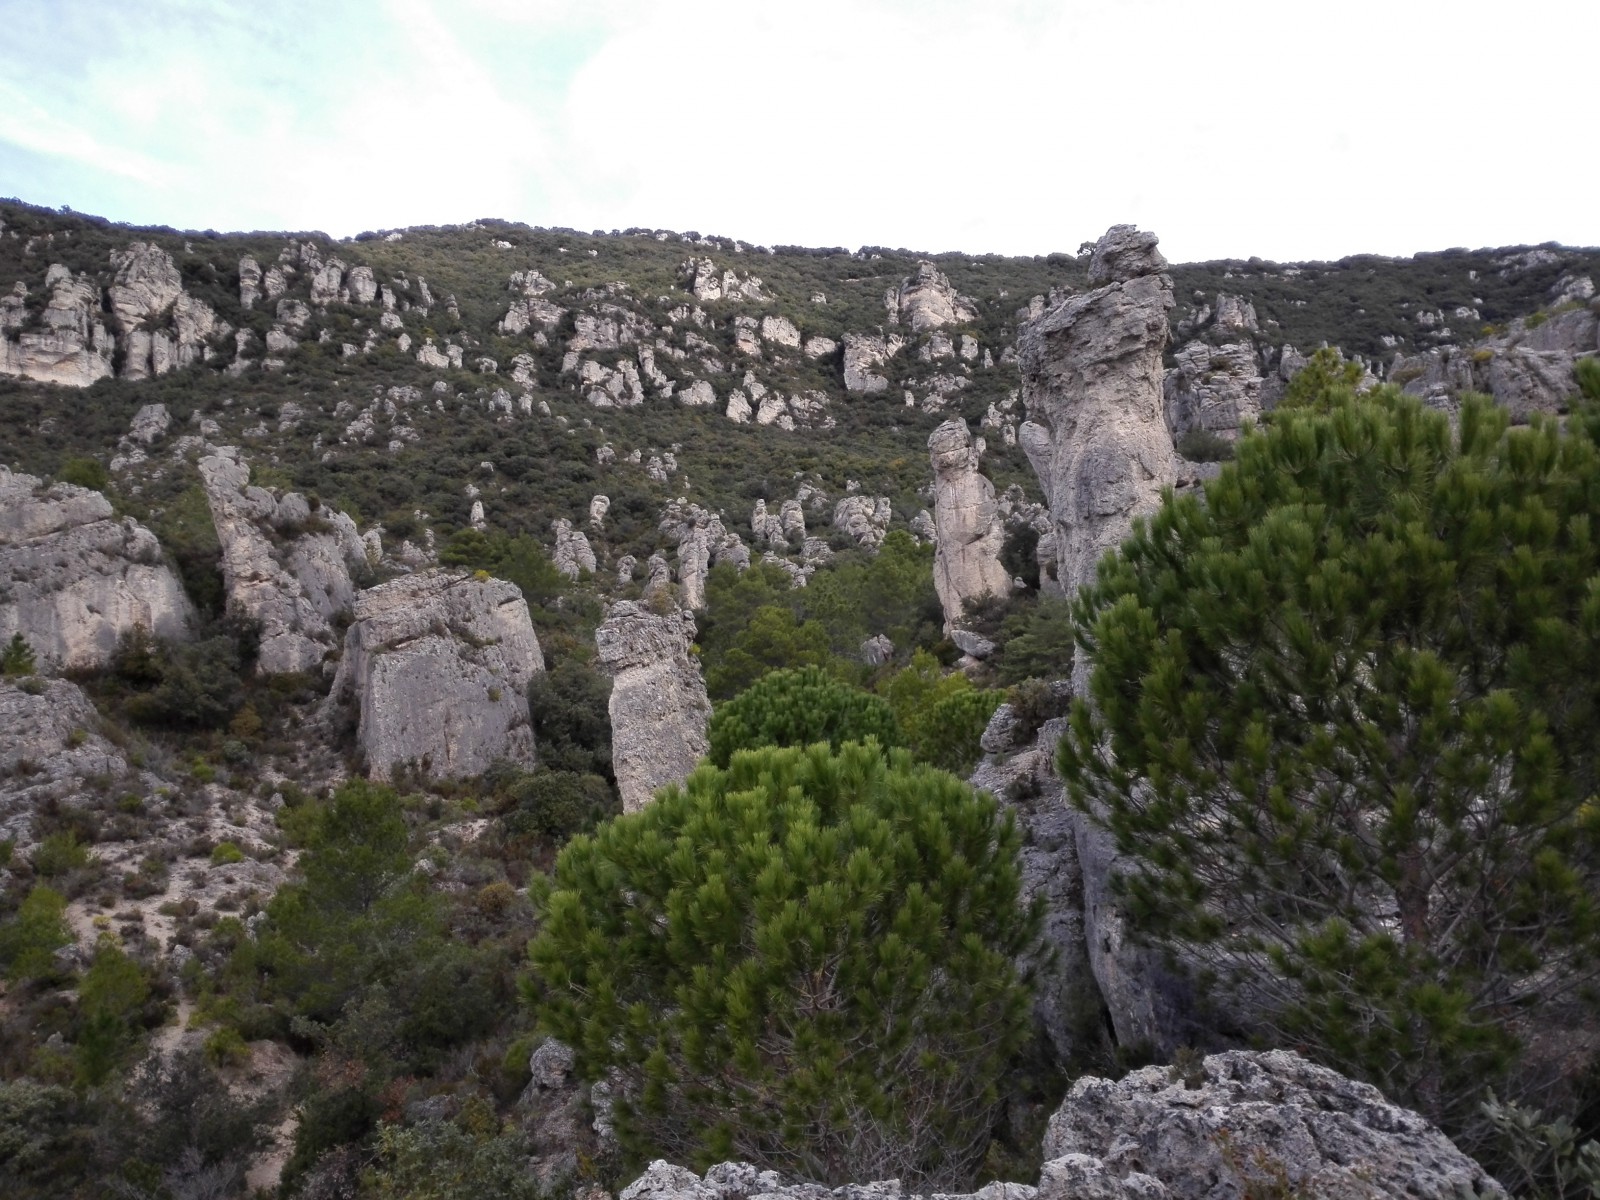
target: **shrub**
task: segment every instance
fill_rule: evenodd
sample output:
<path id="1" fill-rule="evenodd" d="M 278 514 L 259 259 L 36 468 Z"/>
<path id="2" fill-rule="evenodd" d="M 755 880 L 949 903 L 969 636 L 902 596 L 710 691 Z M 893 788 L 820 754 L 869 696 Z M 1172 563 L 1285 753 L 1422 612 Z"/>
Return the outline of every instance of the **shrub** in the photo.
<path id="1" fill-rule="evenodd" d="M 42 979 L 54 974 L 54 952 L 74 940 L 65 919 L 66 898 L 48 886 L 36 885 L 28 894 L 11 920 L 0 926 L 0 963 L 13 979 Z"/>
<path id="2" fill-rule="evenodd" d="M 1580 420 L 1507 431 L 1507 414 L 1469 397 L 1454 432 L 1448 419 L 1389 389 L 1369 401 L 1333 386 L 1241 443 L 1239 458 L 1196 500 L 1171 498 L 1108 560 L 1077 606 L 1093 665 L 1093 710 L 1079 702 L 1059 760 L 1073 800 L 1109 827 L 1130 865 L 1121 886 L 1140 927 L 1246 996 L 1270 1035 L 1373 1082 L 1470 1141 L 1485 1083 L 1518 1092 L 1537 1083 L 1519 1071 L 1519 1039 L 1594 977 L 1600 949 L 1600 754 L 1600 549 L 1591 526 L 1600 505 L 1600 453 Z"/>
<path id="3" fill-rule="evenodd" d="M 576 833 L 592 828 L 595 824 L 618 811 L 619 806 L 615 792 L 604 778 L 568 771 L 542 771 L 523 775 L 508 789 L 514 807 L 505 817 L 506 832 L 519 837 L 536 836 L 561 842 Z"/>
<path id="4" fill-rule="evenodd" d="M 522 1134 L 497 1135 L 485 1129 L 468 1129 L 465 1123 L 432 1120 L 408 1127 L 385 1123 L 378 1127 L 373 1164 L 363 1177 L 362 1195 L 378 1200 L 408 1200 L 424 1196 L 434 1200 L 477 1200 L 490 1196 L 512 1200 L 538 1200 L 545 1194 L 527 1165 L 531 1148 Z"/>
<path id="5" fill-rule="evenodd" d="M 210 860 L 213 865 L 226 865 L 244 861 L 247 855 L 234 843 L 230 841 L 222 841 L 211 851 Z"/>
<path id="6" fill-rule="evenodd" d="M 0 676 L 11 677 L 33 676 L 37 668 L 35 653 L 20 631 L 14 632 L 10 640 L 0 652 Z"/>
<path id="7" fill-rule="evenodd" d="M 628 1148 L 703 1165 L 734 1157 L 837 1184 L 850 1179 L 900 1177 L 910 1187 L 960 1189 L 983 1157 L 1008 1061 L 1028 1036 L 1029 991 L 1013 964 L 1037 939 L 1039 913 L 1021 904 L 1017 830 L 991 798 L 897 753 L 849 743 L 840 750 L 764 748 L 734 756 L 728 770 L 706 765 L 641 811 L 612 821 L 564 849 L 540 905 L 543 928 L 529 950 L 537 977 L 529 992 L 543 1026 L 575 1048 L 584 1075 L 613 1080 L 619 1133 Z"/>
<path id="8" fill-rule="evenodd" d="M 534 675 L 528 686 L 529 709 L 541 764 L 552 770 L 606 776 L 611 775 L 611 733 L 609 711 L 610 677 L 569 656 L 558 661 L 552 669 Z"/>
<path id="9" fill-rule="evenodd" d="M 75 832 L 69 829 L 49 835 L 35 848 L 31 860 L 35 873 L 42 878 L 56 878 L 87 866 L 90 860 L 88 849 L 80 843 Z"/>
<path id="10" fill-rule="evenodd" d="M 57 481 L 97 491 L 104 492 L 109 483 L 109 475 L 105 465 L 94 459 L 83 457 L 67 459 L 56 473 Z"/>
<path id="11" fill-rule="evenodd" d="M 734 751 L 762 746 L 802 746 L 826 741 L 835 751 L 846 741 L 863 742 L 872 737 L 884 750 L 902 744 L 894 713 L 884 700 L 842 682 L 818 667 L 773 671 L 733 699 L 717 706 L 709 725 L 710 760 L 718 766 L 727 767 Z"/>

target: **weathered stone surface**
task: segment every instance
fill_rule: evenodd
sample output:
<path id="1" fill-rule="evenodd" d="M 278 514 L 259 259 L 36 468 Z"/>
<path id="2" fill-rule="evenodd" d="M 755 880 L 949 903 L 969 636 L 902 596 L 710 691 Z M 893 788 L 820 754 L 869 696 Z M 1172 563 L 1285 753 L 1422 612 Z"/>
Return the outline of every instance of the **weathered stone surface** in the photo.
<path id="1" fill-rule="evenodd" d="M 1196 429 L 1234 440 L 1245 421 L 1257 421 L 1263 406 L 1263 378 L 1253 344 L 1247 341 L 1214 346 L 1202 341 L 1191 341 L 1176 353 L 1176 366 L 1164 374 L 1163 397 L 1168 425 L 1175 441 Z"/>
<path id="2" fill-rule="evenodd" d="M 92 703 L 76 685 L 60 679 L 38 679 L 25 690 L 21 680 L 0 678 L 0 841 L 12 841 L 20 849 L 33 843 L 33 815 L 49 800 L 60 800 L 82 789 L 87 778 L 97 776 L 118 777 L 128 768 L 117 749 L 98 733 L 101 721 Z"/>
<path id="3" fill-rule="evenodd" d="M 699 667 L 689 650 L 695 631 L 694 617 L 688 610 L 657 613 L 644 605 L 625 601 L 614 604 L 595 634 L 600 665 L 614 678 L 609 707 L 612 730 L 613 768 L 625 812 L 642 810 L 659 788 L 685 779 L 708 750 L 706 731 L 711 711 Z"/>
<path id="4" fill-rule="evenodd" d="M 916 333 L 945 326 L 967 324 L 977 319 L 976 307 L 970 299 L 958 295 L 948 279 L 932 262 L 919 262 L 917 272 L 902 282 L 898 295 L 898 313 L 900 322 L 907 325 Z"/>
<path id="5" fill-rule="evenodd" d="M 785 348 L 799 348 L 801 339 L 800 330 L 786 317 L 769 315 L 761 319 L 760 332 L 763 340 Z"/>
<path id="6" fill-rule="evenodd" d="M 222 565 L 229 611 L 260 621 L 262 630 L 258 668 L 268 674 L 314 670 L 336 643 L 332 624 L 334 616 L 348 607 L 356 593 L 348 570 L 366 564 L 366 549 L 352 520 L 343 513 L 322 509 L 312 519 L 305 499 L 296 493 L 278 494 L 249 484 L 249 469 L 235 448 L 224 447 L 200 460 L 199 470 L 222 550 Z"/>
<path id="7" fill-rule="evenodd" d="M 131 518 L 115 520 L 110 502 L 100 493 L 62 483 L 45 488 L 39 479 L 0 467 L 0 645 L 19 632 L 28 640 L 42 666 L 54 669 L 81 670 L 103 667 L 110 661 L 120 637 L 139 626 L 160 637 L 186 638 L 194 624 L 194 611 L 174 572 L 166 565 L 156 536 Z"/>
<path id="8" fill-rule="evenodd" d="M 850 495 L 839 500 L 834 509 L 833 524 L 835 529 L 848 535 L 862 548 L 875 549 L 882 544 L 892 518 L 892 506 L 888 497 L 870 497 L 862 495 Z"/>
<path id="9" fill-rule="evenodd" d="M 863 641 L 859 649 L 861 661 L 869 667 L 879 667 L 890 661 L 894 654 L 894 645 L 886 635 L 879 634 Z"/>
<path id="10" fill-rule="evenodd" d="M 67 386 L 84 387 L 111 375 L 114 340 L 101 318 L 100 289 L 85 275 L 73 276 L 66 266 L 55 264 L 47 272 L 46 283 L 51 295 L 34 328 L 24 328 L 23 298 L 27 291 L 20 283 L 11 298 L 0 333 L 0 375 L 10 375 Z M 12 330 L 18 330 L 16 342 L 10 339 Z"/>
<path id="11" fill-rule="evenodd" d="M 704 607 L 706 578 L 712 566 L 728 561 L 742 571 L 750 565 L 750 551 L 736 533 L 727 530 L 719 515 L 697 505 L 678 500 L 667 506 L 658 527 L 666 540 L 677 547 L 679 596 L 684 607 L 697 611 Z"/>
<path id="12" fill-rule="evenodd" d="M 761 279 L 727 269 L 720 274 L 710 258 L 690 258 L 683 266 L 682 270 L 689 289 L 700 302 L 709 302 L 719 300 L 760 302 L 766 300 Z"/>
<path id="13" fill-rule="evenodd" d="M 522 595 L 514 584 L 435 568 L 389 581 L 356 596 L 329 705 L 354 706 L 358 713 L 357 734 L 370 778 L 387 778 L 394 767 L 410 763 L 437 777 L 478 775 L 499 758 L 531 767 L 536 759 L 525 690 L 534 675 L 544 669 L 544 659 Z"/>
<path id="14" fill-rule="evenodd" d="M 1461 1197 L 1505 1197 L 1503 1188 L 1423 1117 L 1389 1102 L 1376 1088 L 1314 1065 L 1291 1051 L 1233 1051 L 1209 1056 L 1191 1079 L 1167 1067 L 1145 1067 L 1115 1082 L 1089 1077 L 1079 1079 L 1049 1124 L 1043 1149 L 1046 1162 L 1074 1153 L 1096 1156 L 1118 1171 L 1140 1171 L 1159 1179 L 1174 1200 L 1240 1200 L 1252 1175 L 1260 1184 L 1279 1169 L 1295 1194 L 1349 1200 L 1402 1196 L 1423 1200 L 1457 1200 Z"/>
<path id="15" fill-rule="evenodd" d="M 231 331 L 218 320 L 212 308 L 183 291 L 181 274 L 168 252 L 153 244 L 134 242 L 125 250 L 111 253 L 111 264 L 117 274 L 109 290 L 111 309 L 121 333 L 122 377 L 133 380 L 149 378 L 205 359 L 209 337 Z M 163 328 L 148 328 L 157 323 Z"/>
<path id="16" fill-rule="evenodd" d="M 555 568 L 570 579 L 577 580 L 583 571 L 594 572 L 597 568 L 596 557 L 586 535 L 580 530 L 575 529 L 571 521 L 561 517 L 553 523 L 555 542 L 552 561 Z"/>
<path id="17" fill-rule="evenodd" d="M 1024 402 L 1030 419 L 1018 433 L 1055 517 L 1058 581 L 1069 595 L 1092 578 L 1098 559 L 1127 535 L 1134 516 L 1153 511 L 1175 474 L 1173 441 L 1164 416 L 1162 354 L 1168 335 L 1167 312 L 1172 305 L 1172 285 L 1153 235 L 1116 225 L 1098 243 L 1090 261 L 1090 282 L 1101 285 L 1087 293 L 1070 297 L 1024 328 L 1019 337 Z"/>
<path id="18" fill-rule="evenodd" d="M 993 485 L 978 469 L 983 447 L 981 438 L 975 443 L 964 421 L 951 419 L 936 428 L 928 441 L 934 477 L 936 544 L 934 582 L 944 613 L 947 632 L 962 619 L 967 602 L 984 596 L 1006 596 L 1011 590 L 1011 579 L 998 558 L 1004 538 L 1004 527 L 998 513 Z"/>
<path id="19" fill-rule="evenodd" d="M 846 390 L 852 392 L 873 393 L 886 391 L 889 386 L 889 378 L 872 370 L 897 354 L 903 346 L 902 340 L 896 336 L 845 333 L 843 337 L 844 348 L 843 361 L 843 379 Z"/>

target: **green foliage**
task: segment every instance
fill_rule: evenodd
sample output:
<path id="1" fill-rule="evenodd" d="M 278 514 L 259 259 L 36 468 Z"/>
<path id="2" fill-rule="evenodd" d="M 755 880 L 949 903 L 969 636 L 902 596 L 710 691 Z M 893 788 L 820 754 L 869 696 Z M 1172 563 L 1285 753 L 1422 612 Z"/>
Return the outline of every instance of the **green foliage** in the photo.
<path id="1" fill-rule="evenodd" d="M 620 1134 L 634 1154 L 661 1153 L 699 1166 L 734 1157 L 829 1182 L 896 1176 L 917 1189 L 964 1186 L 983 1156 L 1008 1061 L 1028 1036 L 1030 1000 L 1013 963 L 1037 938 L 1039 913 L 1021 904 L 1015 826 L 993 803 L 955 778 L 869 746 L 846 744 L 841 750 L 764 748 L 735 756 L 728 770 L 702 765 L 683 786 L 664 789 L 650 806 L 573 841 L 558 858 L 551 886 L 540 898 L 542 930 L 529 949 L 537 980 L 529 991 L 543 1026 L 575 1048 L 584 1075 L 612 1079 Z"/>
<path id="2" fill-rule="evenodd" d="M 138 1029 L 138 1019 L 150 993 L 149 985 L 140 966 L 125 954 L 112 938 L 103 937 L 79 986 L 78 1014 L 80 1025 L 76 1042 L 77 1069 L 80 1082 L 93 1086 L 101 1084 L 126 1057 Z"/>
<path id="3" fill-rule="evenodd" d="M 1134 865 L 1121 884 L 1142 930 L 1251 997 L 1271 1035 L 1374 1082 L 1473 1142 L 1476 1100 L 1486 1082 L 1519 1095 L 1518 1036 L 1593 977 L 1600 946 L 1600 736 L 1600 559 L 1592 519 L 1600 507 L 1600 452 L 1585 433 L 1546 422 L 1508 432 L 1506 414 L 1475 398 L 1464 403 L 1458 426 L 1391 390 L 1357 401 L 1336 385 L 1275 416 L 1197 500 L 1168 498 L 1104 566 L 1076 610 L 1094 663 L 1092 708 L 1079 703 L 1059 758 L 1073 801 L 1105 822 Z"/>
<path id="4" fill-rule="evenodd" d="M 58 891 L 41 884 L 31 889 L 13 918 L 0 926 L 0 964 L 5 967 L 8 977 L 15 980 L 35 980 L 48 978 L 55 973 L 54 952 L 74 940 L 65 919 L 66 900 Z"/>
<path id="5" fill-rule="evenodd" d="M 426 1121 L 410 1127 L 386 1123 L 379 1125 L 375 1141 L 375 1162 L 363 1176 L 361 1196 L 381 1200 L 478 1200 L 489 1196 L 511 1200 L 537 1200 L 545 1194 L 527 1164 L 532 1150 L 525 1136 L 513 1133 L 499 1134 L 491 1110 L 486 1121 Z"/>
<path id="6" fill-rule="evenodd" d="M 88 865 L 90 858 L 88 849 L 79 842 L 75 831 L 67 829 L 50 834 L 35 848 L 30 860 L 36 875 L 48 879 L 61 877 Z"/>
<path id="7" fill-rule="evenodd" d="M 55 476 L 59 482 L 70 484 L 96 491 L 104 492 L 109 483 L 109 475 L 106 466 L 94 458 L 76 457 L 65 461 Z"/>
<path id="8" fill-rule="evenodd" d="M 70 1089 L 25 1078 L 0 1082 L 0 1181 L 6 1182 L 9 1195 L 42 1196 L 61 1192 L 44 1190 L 59 1188 L 64 1175 L 75 1174 L 76 1160 L 84 1153 L 88 1132 L 83 1125 L 79 1099 Z"/>
<path id="9" fill-rule="evenodd" d="M 1516 1195 L 1543 1200 L 1578 1200 L 1600 1196 L 1600 1142 L 1590 1139 L 1579 1143 L 1577 1129 L 1564 1116 L 1548 1121 L 1542 1114 L 1511 1101 L 1500 1101 L 1492 1092 L 1481 1107 L 1515 1173 L 1513 1179 Z"/>
<path id="10" fill-rule="evenodd" d="M 720 767 L 727 767 L 734 752 L 761 746 L 803 746 L 825 741 L 836 751 L 844 742 L 863 742 L 872 737 L 884 750 L 902 744 L 892 708 L 880 698 L 842 682 L 819 667 L 773 671 L 733 699 L 717 706 L 709 725 L 710 760 Z"/>
<path id="11" fill-rule="evenodd" d="M 805 589 L 786 589 L 788 599 L 808 621 L 818 622 L 827 632 L 830 649 L 840 656 L 854 659 L 863 640 L 884 634 L 898 647 L 933 643 L 939 639 L 943 618 L 932 577 L 933 547 L 919 545 L 904 528 L 889 531 L 876 555 L 841 554 L 830 568 L 816 572 Z"/>
<path id="12" fill-rule="evenodd" d="M 1001 564 L 1012 578 L 1021 578 L 1030 589 L 1037 589 L 1040 584 L 1040 571 L 1037 555 L 1037 547 L 1040 535 L 1038 530 L 1027 524 L 1019 524 L 1007 533 L 1000 552 Z"/>
<path id="13" fill-rule="evenodd" d="M 745 626 L 733 636 L 725 652 L 706 666 L 707 695 L 714 700 L 725 700 L 745 690 L 770 671 L 792 668 L 825 666 L 834 662 L 827 631 L 818 621 L 799 622 L 791 608 L 769 605 L 756 609 Z"/>
<path id="14" fill-rule="evenodd" d="M 1180 456 L 1192 462 L 1220 462 L 1232 460 L 1234 453 L 1234 442 L 1213 431 L 1197 426 L 1185 432 L 1175 445 Z M 1357 368 L 1357 377 L 1359 380 L 1359 368 Z"/>
<path id="15" fill-rule="evenodd" d="M 0 676 L 11 677 L 19 677 L 33 675 L 37 668 L 34 651 L 20 631 L 14 632 L 10 640 L 0 652 Z"/>
<path id="16" fill-rule="evenodd" d="M 234 843 L 230 841 L 223 841 L 213 848 L 210 858 L 213 865 L 227 865 L 244 861 L 247 855 Z"/>
<path id="17" fill-rule="evenodd" d="M 893 711 L 908 747 L 917 758 L 955 774 L 968 774 L 981 756 L 980 738 L 992 714 L 1004 699 L 1003 691 L 978 689 L 962 672 L 945 673 L 938 661 L 928 651 L 918 650 L 909 665 L 887 680 L 880 689 Z"/>
<path id="18" fill-rule="evenodd" d="M 522 773 L 505 788 L 506 802 L 510 807 L 503 819 L 507 833 L 516 838 L 538 837 L 559 843 L 615 814 L 621 808 L 615 792 L 606 779 L 597 775 L 557 770 L 543 770 L 533 773 Z"/>
<path id="19" fill-rule="evenodd" d="M 1016 605 L 1004 618 L 997 641 L 1000 648 L 994 662 L 997 679 L 1003 684 L 1014 684 L 1030 678 L 1049 680 L 1066 678 L 1071 675 L 1074 652 L 1075 626 L 1069 601 L 1040 596 L 1033 604 Z"/>
<path id="20" fill-rule="evenodd" d="M 225 728 L 242 703 L 242 662 L 239 642 L 228 636 L 211 636 L 195 642 L 175 643 L 153 637 L 141 625 L 121 637 L 112 664 L 113 675 L 131 691 L 124 704 L 129 717 L 140 724 L 171 728 L 216 729 Z"/>
<path id="21" fill-rule="evenodd" d="M 609 713 L 610 677 L 569 656 L 558 661 L 550 670 L 535 674 L 528 686 L 529 707 L 540 764 L 553 771 L 611 777 L 611 730 Z"/>
<path id="22" fill-rule="evenodd" d="M 529 536 L 511 536 L 504 533 L 466 529 L 455 533 L 441 550 L 439 557 L 441 564 L 486 571 L 493 576 L 515 584 L 522 592 L 531 609 L 551 606 L 569 581 L 556 569 L 540 542 Z"/>
<path id="23" fill-rule="evenodd" d="M 1325 346 L 1316 351 L 1289 382 L 1277 408 L 1290 410 L 1309 407 L 1323 412 L 1350 400 L 1363 375 L 1361 363 L 1345 360 L 1337 349 Z"/>

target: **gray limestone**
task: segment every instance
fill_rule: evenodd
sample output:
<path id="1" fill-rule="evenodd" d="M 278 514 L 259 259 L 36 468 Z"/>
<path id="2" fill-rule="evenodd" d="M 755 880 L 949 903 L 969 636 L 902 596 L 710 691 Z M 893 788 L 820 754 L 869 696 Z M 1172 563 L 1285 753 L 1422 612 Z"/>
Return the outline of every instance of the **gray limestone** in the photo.
<path id="1" fill-rule="evenodd" d="M 929 436 L 929 448 L 934 477 L 936 544 L 933 581 L 944 612 L 947 632 L 962 620 L 967 602 L 986 596 L 1007 596 L 1011 591 L 1011 579 L 998 558 L 1005 534 L 992 483 L 977 469 L 983 449 L 982 438 L 974 442 L 964 420 L 945 421 Z"/>

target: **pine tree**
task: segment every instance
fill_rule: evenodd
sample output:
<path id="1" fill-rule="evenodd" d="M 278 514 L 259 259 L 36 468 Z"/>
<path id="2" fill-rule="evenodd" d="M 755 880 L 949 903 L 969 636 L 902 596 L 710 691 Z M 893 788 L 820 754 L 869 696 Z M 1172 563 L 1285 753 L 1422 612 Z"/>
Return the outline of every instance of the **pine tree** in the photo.
<path id="1" fill-rule="evenodd" d="M 646 810 L 616 819 L 564 848 L 540 905 L 543 928 L 529 949 L 536 976 L 528 992 L 543 1026 L 575 1048 L 583 1075 L 610 1079 L 617 1098 L 618 1132 L 629 1150 L 702 1166 L 733 1157 L 834 1184 L 893 1176 L 922 1191 L 968 1184 L 989 1139 L 1004 1070 L 1028 1034 L 1029 992 L 1013 963 L 1037 938 L 1039 913 L 1021 903 L 1017 829 L 991 799 L 954 778 L 868 744 L 764 749 L 735 756 L 728 770 L 702 765 L 682 787 L 666 788 Z"/>
<path id="2" fill-rule="evenodd" d="M 894 713 L 884 700 L 843 683 L 818 666 L 771 672 L 733 699 L 717 706 L 709 726 L 710 760 L 726 768 L 734 751 L 762 746 L 802 746 L 824 741 L 837 750 L 846 741 L 863 742 L 872 737 L 884 749 L 902 744 Z"/>
<path id="3" fill-rule="evenodd" d="M 1464 402 L 1458 426 L 1391 390 L 1358 400 L 1334 382 L 1238 445 L 1238 457 L 1198 499 L 1170 497 L 1102 567 L 1077 604 L 1082 649 L 1094 657 L 1093 706 L 1078 703 L 1059 758 L 1073 801 L 1102 821 L 1137 867 L 1119 882 L 1143 930 L 1222 983 L 1275 1039 L 1363 1076 L 1467 1137 L 1485 1084 L 1509 1095 L 1534 1085 L 1517 1050 L 1562 1005 L 1580 999 L 1600 960 L 1600 551 L 1600 464 L 1590 415 L 1508 431 L 1506 414 L 1477 397 Z"/>
<path id="4" fill-rule="evenodd" d="M 35 653 L 20 631 L 13 634 L 10 640 L 0 652 L 0 676 L 13 677 L 33 675 L 37 668 Z"/>

